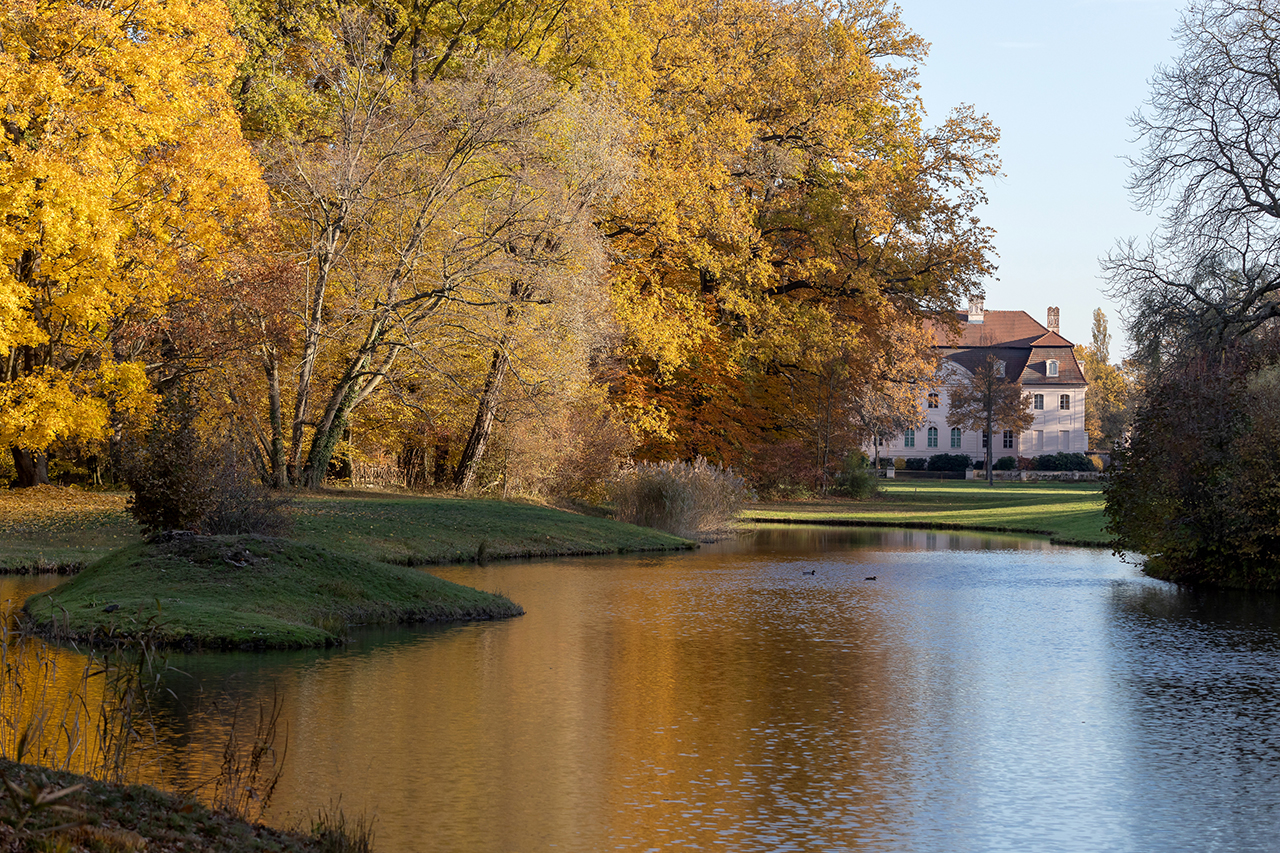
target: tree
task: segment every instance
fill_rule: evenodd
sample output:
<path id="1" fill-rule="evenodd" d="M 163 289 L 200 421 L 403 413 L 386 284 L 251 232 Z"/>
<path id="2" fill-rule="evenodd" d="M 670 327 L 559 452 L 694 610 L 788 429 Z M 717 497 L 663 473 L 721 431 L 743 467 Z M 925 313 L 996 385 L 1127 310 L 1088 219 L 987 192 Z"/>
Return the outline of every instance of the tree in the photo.
<path id="1" fill-rule="evenodd" d="M 1141 155 L 1131 160 L 1130 190 L 1138 203 L 1152 210 L 1164 204 L 1163 225 L 1146 243 L 1124 242 L 1103 263 L 1113 292 L 1125 301 L 1131 338 L 1152 364 L 1171 353 L 1199 347 L 1220 348 L 1280 316 L 1280 175 L 1275 168 L 1280 150 L 1280 8 L 1271 0 L 1193 0 L 1176 32 L 1183 52 L 1173 65 L 1159 68 L 1153 79 L 1149 111 L 1136 114 L 1131 121 L 1145 145 Z"/>
<path id="2" fill-rule="evenodd" d="M 846 355 L 898 340 L 902 362 L 921 360 L 930 345 L 896 332 L 936 312 L 952 311 L 992 267 L 991 232 L 977 221 L 983 179 L 1000 169 L 993 149 L 999 133 L 986 118 L 962 107 L 938 128 L 926 128 L 913 77 L 927 46 L 883 3 L 858 0 L 836 7 L 797 0 L 783 4 L 734 0 L 710 5 L 653 6 L 636 178 L 614 205 L 604 225 L 618 270 L 614 291 L 626 337 L 628 369 L 636 381 L 616 383 L 621 403 L 646 414 L 662 434 L 653 444 L 685 448 L 706 432 L 706 409 L 753 409 L 751 417 L 732 417 L 736 425 L 758 424 L 754 437 L 729 424 L 729 451 L 747 456 L 752 446 L 804 440 L 817 460 L 834 455 L 826 450 L 837 405 L 830 377 L 849 368 L 840 384 L 859 389 L 872 374 L 863 372 L 869 360 Z M 708 369 L 733 381 L 702 382 L 697 407 L 671 408 L 665 401 L 687 395 L 689 373 L 705 376 Z M 721 358 L 712 369 L 700 363 L 707 351 Z"/>
<path id="3" fill-rule="evenodd" d="M 1085 404 L 1085 424 L 1091 448 L 1098 450 L 1111 450 L 1122 435 L 1127 425 L 1129 397 L 1129 383 L 1120 369 L 1109 363 L 1110 337 L 1104 312 L 1096 308 L 1093 317 L 1092 340 L 1088 347 L 1076 347 L 1076 355 L 1089 386 Z"/>
<path id="4" fill-rule="evenodd" d="M 339 34 L 344 47 L 330 92 L 329 123 L 320 139 L 283 139 L 264 149 L 287 237 L 304 257 L 308 269 L 300 361 L 288 443 L 291 480 L 318 487 L 353 410 L 393 377 L 406 357 L 436 362 L 435 323 L 474 330 L 495 310 L 506 330 L 488 338 L 493 353 L 469 444 L 471 460 L 481 455 L 492 422 L 494 402 L 510 366 L 507 342 L 524 304 L 572 301 L 574 289 L 598 280 L 579 274 L 598 252 L 592 250 L 591 205 L 598 194 L 607 194 L 618 170 L 607 96 L 591 89 L 567 94 L 520 57 L 506 56 L 467 66 L 447 78 L 416 83 L 385 62 L 386 22 L 359 9 L 343 8 Z"/>
<path id="5" fill-rule="evenodd" d="M 145 408 L 152 389 L 147 364 L 140 358 L 138 330 L 166 310 L 197 276 L 212 274 L 233 237 L 250 235 L 266 210 L 265 188 L 225 89 L 240 55 L 223 3 L 206 0 L 142 0 L 125 4 L 96 0 L 15 0 L 0 18 L 0 283 L 0 444 L 10 446 L 22 486 L 47 481 L 44 452 L 58 440 L 100 441 L 108 435 L 114 411 Z"/>
<path id="6" fill-rule="evenodd" d="M 982 430 L 986 438 L 985 468 L 989 485 L 993 484 L 992 452 L 997 430 L 1010 430 L 1017 434 L 1029 428 L 1035 420 L 1031 410 L 1032 394 L 1023 394 L 1020 382 L 1005 375 L 1005 364 L 992 352 L 970 374 L 948 390 L 950 410 L 946 421 L 949 426 L 971 431 Z"/>
<path id="7" fill-rule="evenodd" d="M 1104 263 L 1113 291 L 1125 301 L 1130 333 L 1137 346 L 1142 393 L 1134 407 L 1131 431 L 1120 455 L 1120 477 L 1107 488 L 1107 512 L 1121 549 L 1144 553 L 1148 570 L 1173 579 L 1252 586 L 1274 586 L 1280 557 L 1275 538 L 1280 471 L 1262 447 L 1275 447 L 1275 333 L 1280 311 L 1280 183 L 1275 168 L 1280 151 L 1280 9 L 1273 0 L 1193 0 L 1176 32 L 1183 52 L 1172 65 L 1157 70 L 1148 111 L 1132 119 L 1146 146 L 1134 161 L 1130 186 L 1135 198 L 1150 209 L 1164 204 L 1163 224 L 1145 245 L 1123 243 Z"/>
<path id="8" fill-rule="evenodd" d="M 1132 431 L 1118 453 L 1119 465 L 1104 487 L 1109 530 L 1116 535 L 1116 550 L 1142 555 L 1146 571 L 1158 577 L 1183 582 L 1259 588 L 1280 588 L 1280 463 L 1273 450 L 1280 439 L 1280 343 L 1273 334 L 1262 340 L 1242 341 L 1214 355 L 1197 355 L 1165 367 L 1134 411 Z"/>

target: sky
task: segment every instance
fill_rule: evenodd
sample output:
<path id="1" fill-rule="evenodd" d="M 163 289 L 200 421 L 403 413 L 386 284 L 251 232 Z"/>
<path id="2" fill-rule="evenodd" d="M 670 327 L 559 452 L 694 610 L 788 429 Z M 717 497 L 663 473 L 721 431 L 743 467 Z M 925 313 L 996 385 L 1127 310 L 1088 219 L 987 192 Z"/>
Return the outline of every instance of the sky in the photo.
<path id="1" fill-rule="evenodd" d="M 1049 305 L 1061 308 L 1061 334 L 1076 344 L 1089 344 L 1093 310 L 1104 309 L 1112 338 L 1110 361 L 1119 362 L 1128 346 L 1118 304 L 1105 297 L 1099 262 L 1122 238 L 1145 237 L 1158 227 L 1159 216 L 1135 210 L 1126 187 L 1130 169 L 1123 158 L 1141 153 L 1128 120 L 1149 98 L 1149 81 L 1158 65 L 1172 63 L 1179 51 L 1172 37 L 1184 4 L 1181 0 L 971 0 L 898 0 L 904 23 L 932 45 L 919 77 L 930 124 L 940 123 L 955 105 L 966 103 L 990 117 L 1002 133 L 1000 147 L 1004 176 L 987 184 L 989 202 L 979 217 L 995 229 L 999 271 L 985 283 L 987 310 L 1025 310 L 1043 324 Z"/>

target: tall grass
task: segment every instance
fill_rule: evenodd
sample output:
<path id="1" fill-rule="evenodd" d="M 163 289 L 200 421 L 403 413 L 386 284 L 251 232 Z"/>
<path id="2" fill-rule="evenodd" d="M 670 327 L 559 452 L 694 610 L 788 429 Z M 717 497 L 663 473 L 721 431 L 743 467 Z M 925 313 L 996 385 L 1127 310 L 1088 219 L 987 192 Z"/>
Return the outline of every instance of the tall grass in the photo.
<path id="1" fill-rule="evenodd" d="M 744 479 L 729 469 L 721 469 L 699 456 L 691 463 L 679 462 L 639 463 L 619 476 L 615 484 L 614 497 L 617 520 L 662 530 L 688 538 L 728 529 L 739 511 L 753 496 Z"/>
<path id="2" fill-rule="evenodd" d="M 110 636 L 86 648 L 49 642 L 27 631 L 19 613 L 0 612 L 0 757 L 119 784 L 159 778 L 158 757 L 164 753 L 165 738 L 157 727 L 155 701 L 164 688 L 164 676 L 177 673 L 160 653 L 160 624 L 153 616 L 127 638 Z M 282 704 L 274 700 L 270 708 L 260 708 L 255 723 L 236 710 L 231 714 L 219 768 L 179 793 L 193 795 L 239 818 L 254 822 L 261 820 L 280 777 L 287 740 L 278 750 Z M 216 706 L 211 711 L 218 719 L 227 719 Z"/>

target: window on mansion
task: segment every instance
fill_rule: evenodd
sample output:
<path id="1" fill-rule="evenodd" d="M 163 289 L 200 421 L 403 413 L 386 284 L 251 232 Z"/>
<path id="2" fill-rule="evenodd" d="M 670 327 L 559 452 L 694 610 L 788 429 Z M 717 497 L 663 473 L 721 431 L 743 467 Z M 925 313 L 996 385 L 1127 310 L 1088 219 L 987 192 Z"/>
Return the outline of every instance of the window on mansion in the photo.
<path id="1" fill-rule="evenodd" d="M 1005 377 L 1006 362 L 997 360 L 995 364 L 995 372 L 996 376 L 1001 378 Z"/>
<path id="2" fill-rule="evenodd" d="M 937 428 L 930 426 L 927 431 L 927 447 L 932 448 L 938 447 L 938 437 L 939 433 Z"/>
<path id="3" fill-rule="evenodd" d="M 904 434 L 904 447 L 911 448 L 915 447 L 915 429 L 907 429 Z"/>
<path id="4" fill-rule="evenodd" d="M 952 428 L 950 435 L 950 448 L 957 449 L 961 447 L 962 430 L 958 428 Z"/>
<path id="5" fill-rule="evenodd" d="M 1071 398 L 1069 394 L 1061 394 L 1059 400 L 1059 406 L 1060 410 L 1071 410 Z"/>
<path id="6" fill-rule="evenodd" d="M 1059 362 L 1055 360 L 1049 360 L 1047 363 L 1047 377 L 1058 377 L 1059 373 Z"/>
<path id="7" fill-rule="evenodd" d="M 927 397 L 927 407 L 931 409 L 939 408 L 940 404 L 939 398 L 939 394 L 935 392 L 930 392 Z"/>
<path id="8" fill-rule="evenodd" d="M 1044 410 L 1044 394 L 1035 394 L 1034 397 L 1033 408 L 1036 410 Z"/>
<path id="9" fill-rule="evenodd" d="M 1012 430 L 1003 430 L 1002 445 L 1004 449 L 1013 449 L 1014 445 L 1014 434 Z"/>

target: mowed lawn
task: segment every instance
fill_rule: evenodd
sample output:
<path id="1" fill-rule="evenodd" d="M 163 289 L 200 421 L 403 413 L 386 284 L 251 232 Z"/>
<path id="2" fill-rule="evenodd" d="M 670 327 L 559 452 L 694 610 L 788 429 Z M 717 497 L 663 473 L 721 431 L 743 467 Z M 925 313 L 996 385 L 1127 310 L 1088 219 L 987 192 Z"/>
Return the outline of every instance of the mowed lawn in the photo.
<path id="1" fill-rule="evenodd" d="M 425 565 L 475 560 L 607 553 L 692 547 L 692 543 L 660 531 L 526 503 L 334 490 L 318 494 L 299 494 L 289 509 L 295 524 L 289 538 L 362 557 L 406 565 Z M 127 510 L 128 493 L 87 491 L 42 485 L 32 489 L 0 490 L 0 570 L 49 570 L 55 567 L 80 568 L 119 548 L 140 542 L 144 537 Z"/>
<path id="2" fill-rule="evenodd" d="M 980 481 L 942 481 L 904 480 L 883 483 L 879 496 L 863 501 L 833 499 L 807 502 L 761 503 L 749 507 L 742 515 L 744 522 L 770 521 L 975 529 L 1033 533 L 1050 536 L 1053 540 L 1071 544 L 1108 545 L 1112 537 L 1103 530 L 1106 519 L 1102 491 L 1099 483 L 1043 482 L 1038 483 L 998 482 L 992 486 Z"/>

